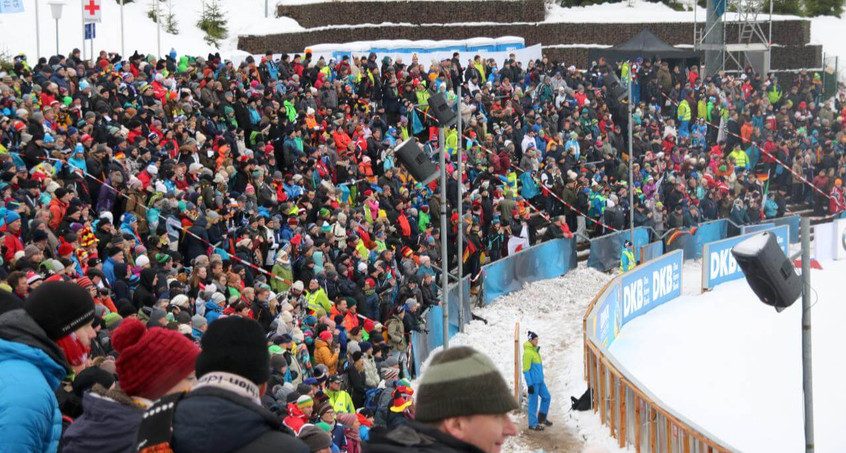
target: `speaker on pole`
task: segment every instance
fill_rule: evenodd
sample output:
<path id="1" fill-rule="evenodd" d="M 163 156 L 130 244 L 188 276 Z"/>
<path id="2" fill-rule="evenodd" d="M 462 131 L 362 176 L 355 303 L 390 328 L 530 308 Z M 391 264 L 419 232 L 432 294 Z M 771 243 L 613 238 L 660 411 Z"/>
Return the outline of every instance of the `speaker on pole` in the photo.
<path id="1" fill-rule="evenodd" d="M 761 301 L 776 308 L 779 312 L 793 304 L 802 292 L 802 282 L 800 277 L 796 274 L 793 263 L 787 257 L 777 242 L 775 235 L 769 232 L 763 232 L 739 243 L 732 248 L 731 252 L 738 265 L 742 270 L 752 290 Z"/>
<path id="2" fill-rule="evenodd" d="M 416 180 L 424 185 L 428 184 L 436 178 L 439 174 L 439 168 L 423 153 L 414 136 L 396 146 L 394 152 L 398 159 L 406 168 Z"/>
<path id="3" fill-rule="evenodd" d="M 437 93 L 432 95 L 428 98 L 429 112 L 432 115 L 438 120 L 440 127 L 448 127 L 453 125 L 457 122 L 458 114 L 451 107 L 441 93 Z"/>

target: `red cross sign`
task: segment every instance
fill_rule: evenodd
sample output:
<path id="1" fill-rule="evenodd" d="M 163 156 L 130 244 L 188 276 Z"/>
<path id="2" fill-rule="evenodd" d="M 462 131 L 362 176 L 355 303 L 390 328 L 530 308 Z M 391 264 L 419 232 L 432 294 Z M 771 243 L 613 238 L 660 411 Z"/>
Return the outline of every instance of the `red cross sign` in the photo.
<path id="1" fill-rule="evenodd" d="M 85 22 L 101 22 L 101 0 L 82 0 L 83 6 L 83 14 Z"/>

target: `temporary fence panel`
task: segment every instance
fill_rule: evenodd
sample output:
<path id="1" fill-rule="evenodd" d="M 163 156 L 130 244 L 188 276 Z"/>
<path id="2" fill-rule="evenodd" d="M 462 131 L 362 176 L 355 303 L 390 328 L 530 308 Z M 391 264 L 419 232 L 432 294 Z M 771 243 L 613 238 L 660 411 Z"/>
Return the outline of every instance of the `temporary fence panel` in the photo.
<path id="1" fill-rule="evenodd" d="M 645 245 L 641 247 L 641 257 L 640 261 L 646 262 L 656 258 L 660 256 L 664 253 L 664 245 L 662 241 L 656 241 Z"/>
<path id="2" fill-rule="evenodd" d="M 710 289 L 720 284 L 743 277 L 743 273 L 737 264 L 731 252 L 733 246 L 761 232 L 754 232 L 734 237 L 708 243 L 703 246 L 702 253 L 703 258 L 702 269 L 702 279 L 701 286 L 703 291 Z M 777 227 L 771 227 L 767 230 L 775 234 L 778 243 L 786 255 L 789 251 L 789 227 L 786 225 Z"/>
<path id="3" fill-rule="evenodd" d="M 800 238 L 799 237 L 800 227 L 799 229 L 800 217 L 799 215 L 770 219 L 769 222 L 773 223 L 777 226 L 785 225 L 789 226 L 789 239 L 791 244 L 795 244 L 799 242 Z"/>
<path id="4" fill-rule="evenodd" d="M 766 230 L 774 227 L 776 223 L 772 223 L 766 222 L 768 223 L 764 223 L 749 225 L 745 225 L 741 226 L 741 234 L 745 234 L 757 232 Z"/>
<path id="5" fill-rule="evenodd" d="M 529 248 L 514 255 L 509 256 L 483 267 L 483 286 L 484 301 L 487 306 L 494 300 L 499 297 L 522 288 L 524 284 L 560 276 L 577 266 L 576 243 L 574 238 L 553 240 Z"/>
<path id="6" fill-rule="evenodd" d="M 625 240 L 631 240 L 631 234 L 630 229 L 609 234 L 596 238 L 590 240 L 590 253 L 588 259 L 588 266 L 605 272 L 613 269 L 619 267 L 621 254 Z M 634 231 L 634 236 L 633 247 L 636 260 L 639 260 L 640 248 L 649 242 L 649 229 L 644 227 L 637 227 Z"/>

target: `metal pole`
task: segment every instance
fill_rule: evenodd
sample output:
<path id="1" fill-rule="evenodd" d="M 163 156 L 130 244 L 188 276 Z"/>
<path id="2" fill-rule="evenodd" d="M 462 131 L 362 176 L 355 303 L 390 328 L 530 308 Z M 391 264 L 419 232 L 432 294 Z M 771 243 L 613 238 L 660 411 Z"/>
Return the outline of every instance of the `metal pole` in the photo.
<path id="1" fill-rule="evenodd" d="M 36 29 L 36 64 L 41 55 L 40 44 L 40 26 L 39 7 L 38 7 L 40 0 L 35 0 L 35 7 Z"/>
<path id="2" fill-rule="evenodd" d="M 265 18 L 268 18 L 268 0 L 265 0 Z"/>
<path id="3" fill-rule="evenodd" d="M 448 272 L 449 268 L 447 248 L 448 247 L 447 236 L 447 200 L 446 195 L 447 177 L 444 144 L 444 127 L 439 127 L 439 146 L 438 151 L 440 155 L 439 159 L 440 167 L 440 213 L 441 235 L 441 255 L 443 268 L 441 289 L 442 293 L 443 339 L 443 349 L 447 349 L 449 342 L 449 317 L 448 294 Z"/>
<path id="4" fill-rule="evenodd" d="M 457 86 L 458 108 L 457 130 L 458 140 L 457 161 L 458 173 L 458 189 L 459 187 L 458 199 L 459 225 L 457 251 L 458 259 L 458 268 L 457 272 L 459 281 L 458 285 L 459 303 L 459 331 L 464 332 L 464 300 L 463 285 L 462 281 L 463 277 L 463 251 L 464 239 L 463 208 L 463 148 L 461 108 L 462 101 L 461 94 L 461 85 Z"/>
<path id="5" fill-rule="evenodd" d="M 83 37 L 82 52 L 82 57 L 83 61 L 87 60 L 86 36 L 85 31 L 85 19 L 84 0 L 81 0 L 82 26 Z"/>
<path id="6" fill-rule="evenodd" d="M 628 133 L 629 177 L 628 186 L 629 190 L 630 216 L 630 229 L 632 249 L 636 250 L 634 244 L 634 222 L 633 218 L 634 212 L 634 192 L 633 169 L 634 160 L 633 153 L 633 94 L 633 80 L 630 67 L 628 78 Z M 637 254 L 635 250 L 634 255 L 637 259 Z"/>
<path id="7" fill-rule="evenodd" d="M 59 19 L 55 19 L 56 42 L 56 55 L 60 55 L 59 47 L 60 49 L 59 42 Z"/>
<path id="8" fill-rule="evenodd" d="M 156 34 L 157 32 L 157 53 L 156 57 L 157 59 L 161 57 L 161 28 L 160 23 L 159 4 L 159 0 L 154 0 L 155 4 L 156 25 L 157 27 Z"/>
<path id="9" fill-rule="evenodd" d="M 802 279 L 803 283 L 802 300 L 802 352 L 803 374 L 804 413 L 805 453 L 814 453 L 813 389 L 812 364 L 811 298 L 810 269 L 810 218 L 802 216 L 801 221 L 802 261 Z"/>
<path id="10" fill-rule="evenodd" d="M 125 49 L 124 30 L 124 6 L 125 0 L 121 0 L 120 5 L 120 23 L 121 51 L 121 55 L 124 56 L 126 55 Z"/>

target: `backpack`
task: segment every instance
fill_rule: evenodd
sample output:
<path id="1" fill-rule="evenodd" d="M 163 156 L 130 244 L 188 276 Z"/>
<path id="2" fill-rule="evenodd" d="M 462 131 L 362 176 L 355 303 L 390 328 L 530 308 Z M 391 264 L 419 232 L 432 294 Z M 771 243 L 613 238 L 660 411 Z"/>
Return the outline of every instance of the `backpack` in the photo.
<path id="1" fill-rule="evenodd" d="M 592 407 L 592 391 L 589 387 L 582 395 L 582 396 L 578 398 L 571 396 L 571 410 L 584 411 L 590 410 Z"/>
<path id="2" fill-rule="evenodd" d="M 383 392 L 386 389 L 380 388 L 376 388 L 365 391 L 365 398 L 364 407 L 370 411 L 375 414 L 379 408 L 379 401 Z"/>

